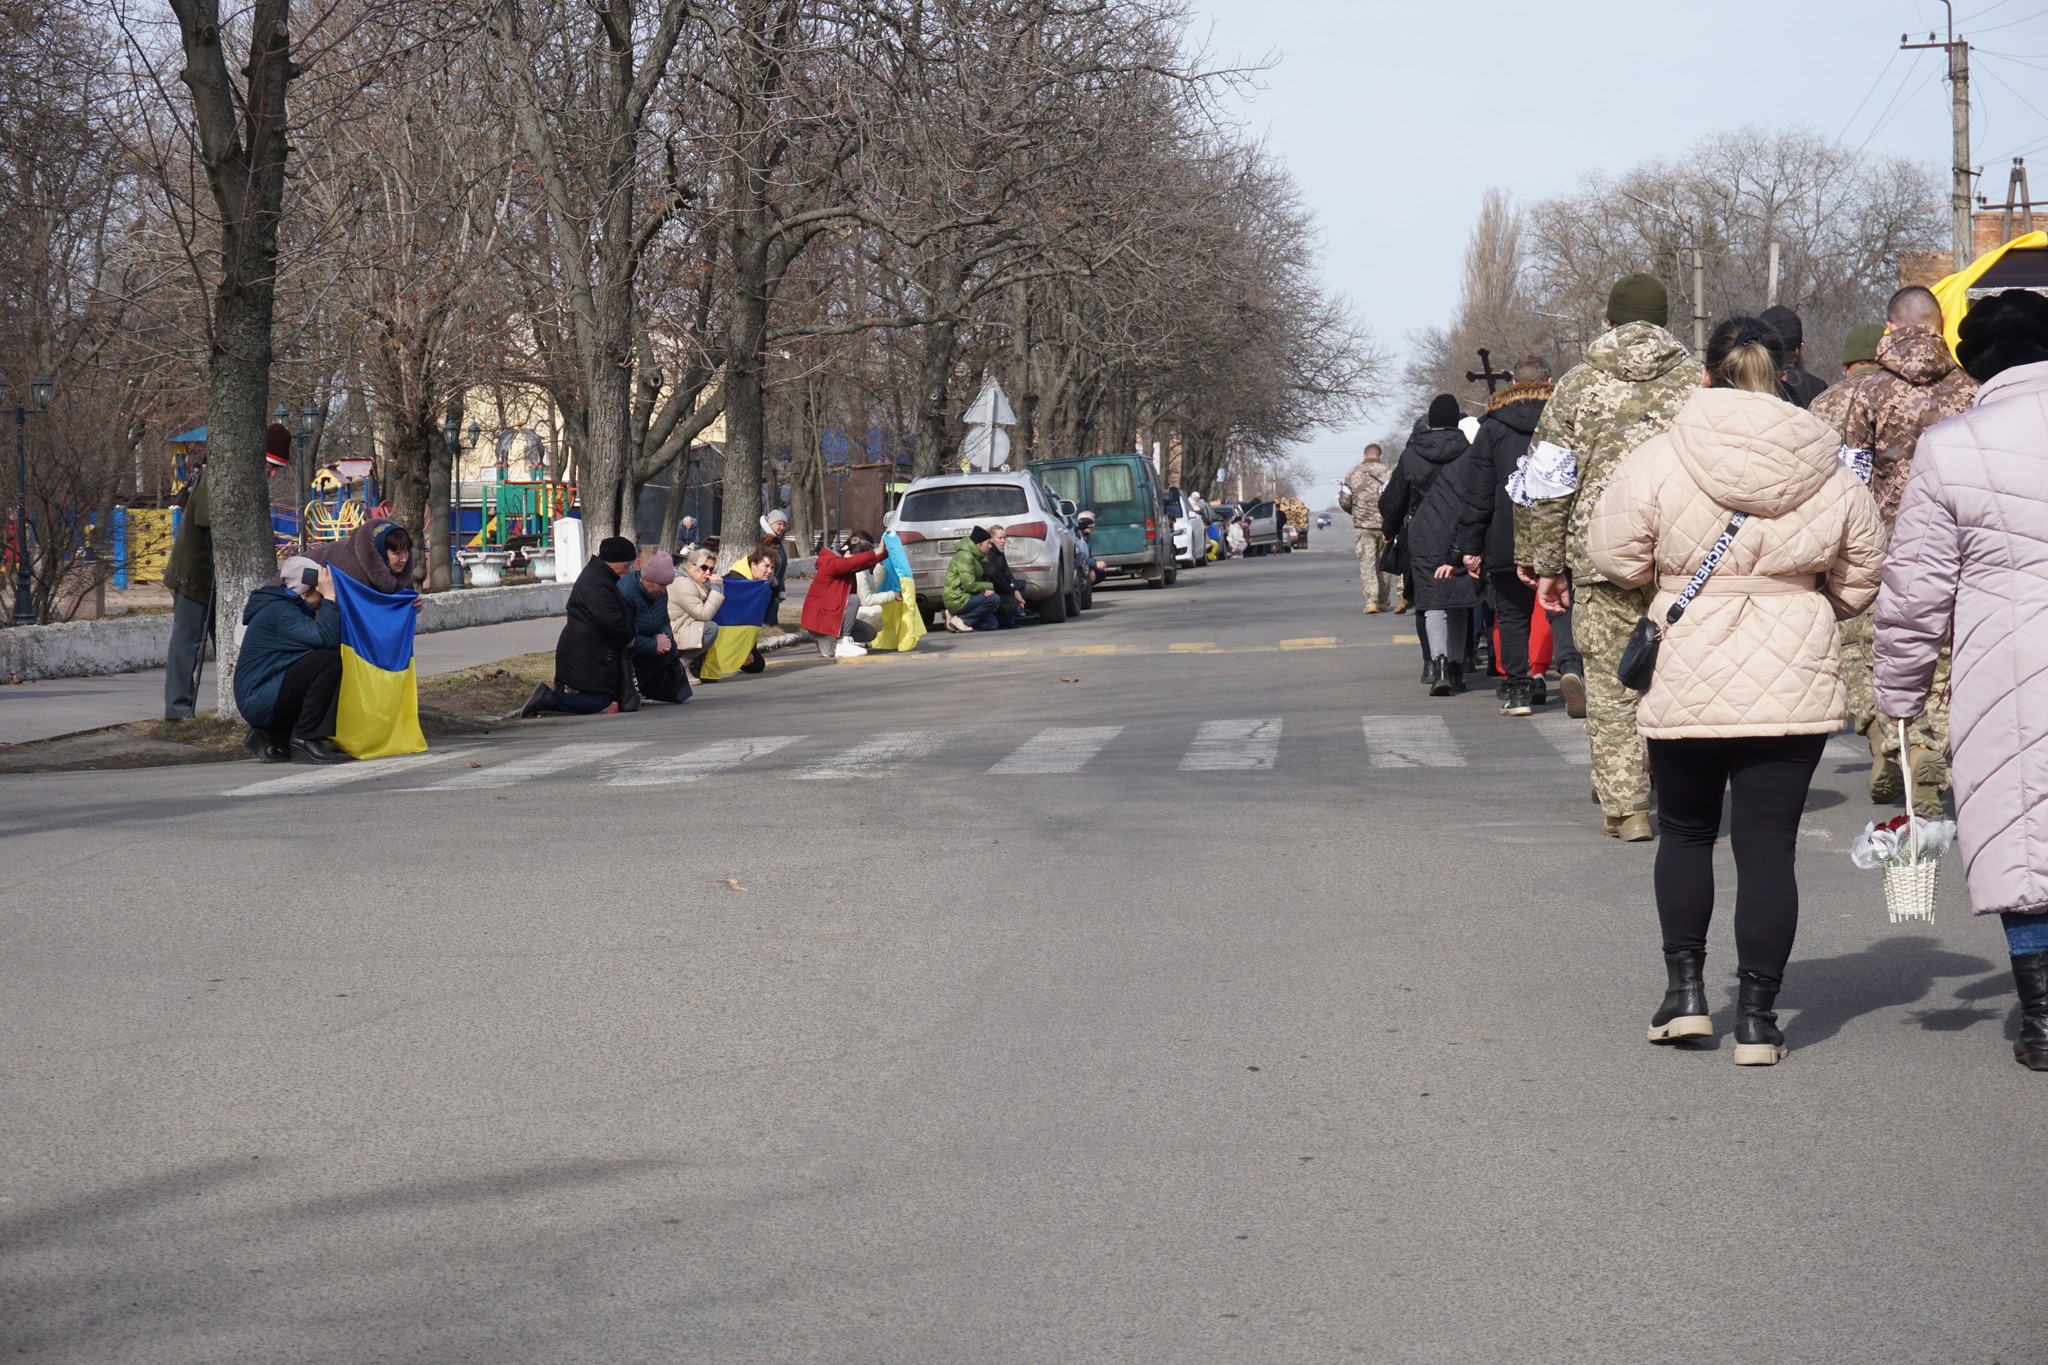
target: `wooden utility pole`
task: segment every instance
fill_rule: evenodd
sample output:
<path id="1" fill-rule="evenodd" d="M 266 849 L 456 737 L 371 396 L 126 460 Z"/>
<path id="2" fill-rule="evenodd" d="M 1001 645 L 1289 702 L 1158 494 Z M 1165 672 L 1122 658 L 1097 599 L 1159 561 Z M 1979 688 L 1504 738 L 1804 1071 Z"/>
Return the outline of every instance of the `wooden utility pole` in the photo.
<path id="1" fill-rule="evenodd" d="M 1926 43 L 1909 43 L 1904 33 L 1901 38 L 1901 50 L 1943 49 L 1947 52 L 1952 93 L 1952 162 L 1953 268 L 1960 273 L 1975 257 L 1971 202 L 1972 171 L 1970 167 L 1968 43 L 1955 37 L 1952 0 L 1942 0 L 1948 15 L 1947 41 L 1937 41 L 1933 32 Z"/>

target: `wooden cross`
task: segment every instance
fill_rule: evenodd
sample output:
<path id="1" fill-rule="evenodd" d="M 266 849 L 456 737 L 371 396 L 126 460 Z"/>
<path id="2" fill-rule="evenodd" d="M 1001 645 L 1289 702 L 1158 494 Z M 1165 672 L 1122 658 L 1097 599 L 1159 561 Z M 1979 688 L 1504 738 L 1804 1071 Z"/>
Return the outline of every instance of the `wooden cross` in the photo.
<path id="1" fill-rule="evenodd" d="M 1478 348 L 1477 353 L 1482 363 L 1482 369 L 1478 372 L 1467 371 L 1466 378 L 1468 382 L 1477 382 L 1483 379 L 1487 386 L 1489 397 L 1493 395 L 1496 383 L 1512 380 L 1512 372 L 1493 370 L 1490 363 L 1490 352 L 1488 348 Z"/>

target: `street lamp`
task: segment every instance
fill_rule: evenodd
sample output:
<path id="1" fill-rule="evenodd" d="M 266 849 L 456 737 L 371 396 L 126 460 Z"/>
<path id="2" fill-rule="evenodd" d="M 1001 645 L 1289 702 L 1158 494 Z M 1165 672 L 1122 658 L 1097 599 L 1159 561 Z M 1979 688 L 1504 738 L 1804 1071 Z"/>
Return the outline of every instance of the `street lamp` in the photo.
<path id="1" fill-rule="evenodd" d="M 16 546 L 17 567 L 16 596 L 12 618 L 12 625 L 35 625 L 26 505 L 25 424 L 29 409 L 18 398 L 15 405 L 17 432 L 17 499 Z M 32 381 L 30 389 L 38 415 L 46 411 L 52 394 L 52 380 L 40 372 Z M 4 393 L 4 383 L 0 383 L 0 393 Z"/>
<path id="2" fill-rule="evenodd" d="M 445 418 L 442 435 L 449 454 L 451 470 L 448 543 L 449 565 L 449 584 L 452 589 L 461 586 L 461 570 L 458 557 L 460 522 L 460 462 L 463 432 L 459 411 L 451 410 Z M 467 427 L 468 441 L 473 446 L 479 433 L 478 423 L 471 421 Z"/>
<path id="3" fill-rule="evenodd" d="M 321 410 L 309 401 L 302 411 L 297 433 L 298 445 L 298 458 L 297 462 L 300 488 L 300 515 L 303 521 L 310 501 L 310 464 L 312 440 L 316 426 L 321 416 Z"/>

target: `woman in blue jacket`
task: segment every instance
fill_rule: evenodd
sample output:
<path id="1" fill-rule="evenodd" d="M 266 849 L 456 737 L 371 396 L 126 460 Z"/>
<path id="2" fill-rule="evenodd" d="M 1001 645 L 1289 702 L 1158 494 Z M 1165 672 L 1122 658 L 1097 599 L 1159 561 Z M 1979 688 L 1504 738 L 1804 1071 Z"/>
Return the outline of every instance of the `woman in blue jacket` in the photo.
<path id="1" fill-rule="evenodd" d="M 299 761 L 317 763 L 347 762 L 347 756 L 329 742 L 334 733 L 342 667 L 340 653 L 341 623 L 330 569 L 302 556 L 293 556 L 282 565 L 279 584 L 264 587 L 251 595 L 243 613 L 243 629 L 234 672 L 235 705 L 251 727 L 243 743 L 263 762 Z"/>

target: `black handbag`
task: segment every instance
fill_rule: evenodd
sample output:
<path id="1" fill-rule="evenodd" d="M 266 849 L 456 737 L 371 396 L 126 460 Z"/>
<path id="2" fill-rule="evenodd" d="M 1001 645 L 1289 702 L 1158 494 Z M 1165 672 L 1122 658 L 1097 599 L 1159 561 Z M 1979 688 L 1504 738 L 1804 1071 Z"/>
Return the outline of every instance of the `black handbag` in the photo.
<path id="1" fill-rule="evenodd" d="M 1391 575 L 1399 576 L 1407 572 L 1407 563 L 1404 542 L 1400 536 L 1386 539 L 1378 561 L 1378 571 Z"/>
<path id="2" fill-rule="evenodd" d="M 1654 679 L 1655 667 L 1664 629 L 1678 622 L 1689 605 L 1721 563 L 1748 514 L 1739 512 L 1733 515 L 1727 527 L 1711 548 L 1690 580 L 1666 612 L 1664 627 L 1660 627 L 1647 614 L 1638 620 L 1626 643 L 1616 670 L 1617 679 L 1625 686 L 1637 692 L 1647 692 Z"/>

